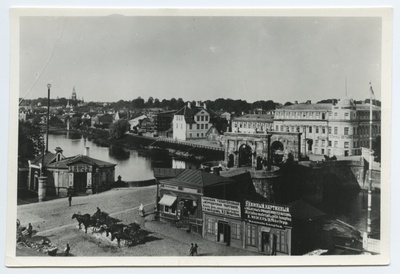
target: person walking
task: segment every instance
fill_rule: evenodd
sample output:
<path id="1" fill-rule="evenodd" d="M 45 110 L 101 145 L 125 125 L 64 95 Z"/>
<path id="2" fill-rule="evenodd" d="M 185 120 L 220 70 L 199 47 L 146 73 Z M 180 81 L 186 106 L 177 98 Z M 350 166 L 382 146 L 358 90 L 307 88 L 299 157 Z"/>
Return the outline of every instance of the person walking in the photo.
<path id="1" fill-rule="evenodd" d="M 33 229 L 31 223 L 29 223 L 27 229 L 27 234 L 29 238 L 33 235 L 32 234 Z"/>
<path id="2" fill-rule="evenodd" d="M 64 250 L 65 256 L 69 256 L 70 248 L 69 244 L 67 242 L 66 248 Z"/>
<path id="3" fill-rule="evenodd" d="M 194 247 L 193 243 L 191 243 L 190 252 L 190 256 L 193 256 L 194 252 Z"/>
<path id="4" fill-rule="evenodd" d="M 198 247 L 197 243 L 195 243 L 193 250 L 193 254 L 199 255 L 198 254 L 198 249 L 197 251 Z"/>
<path id="5" fill-rule="evenodd" d="M 72 200 L 72 196 L 71 192 L 68 196 L 69 206 L 71 207 Z"/>

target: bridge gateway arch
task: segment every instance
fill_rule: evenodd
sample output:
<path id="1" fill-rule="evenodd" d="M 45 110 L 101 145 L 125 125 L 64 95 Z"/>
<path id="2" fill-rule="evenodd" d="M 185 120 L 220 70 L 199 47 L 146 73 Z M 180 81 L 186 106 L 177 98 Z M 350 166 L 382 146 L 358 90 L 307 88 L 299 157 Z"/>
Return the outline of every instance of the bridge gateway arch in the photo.
<path id="1" fill-rule="evenodd" d="M 286 132 L 276 132 L 272 131 L 267 133 L 251 133 L 229 132 L 225 133 L 225 141 L 224 145 L 225 149 L 225 161 L 228 167 L 239 167 L 248 166 L 257 169 L 261 169 L 263 165 L 277 163 L 291 159 L 297 162 L 301 156 L 301 137 L 302 133 Z"/>

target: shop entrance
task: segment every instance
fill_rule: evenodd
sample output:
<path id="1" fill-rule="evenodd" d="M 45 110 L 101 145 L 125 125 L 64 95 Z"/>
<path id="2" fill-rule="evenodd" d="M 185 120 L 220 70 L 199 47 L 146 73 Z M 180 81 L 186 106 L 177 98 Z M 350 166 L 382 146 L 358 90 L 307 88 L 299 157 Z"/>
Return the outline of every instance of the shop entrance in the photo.
<path id="1" fill-rule="evenodd" d="M 82 172 L 77 172 L 79 173 L 74 173 L 74 192 L 77 193 L 86 193 L 87 174 L 88 173 Z"/>
<path id="2" fill-rule="evenodd" d="M 261 236 L 262 237 L 261 242 L 262 252 L 268 253 L 269 254 L 271 253 L 270 238 L 270 233 L 268 232 L 260 232 L 262 233 Z"/>
<path id="3" fill-rule="evenodd" d="M 223 243 L 224 243 L 229 246 L 230 244 L 230 226 L 228 223 L 224 222 L 218 222 L 218 228 L 217 241 Z"/>

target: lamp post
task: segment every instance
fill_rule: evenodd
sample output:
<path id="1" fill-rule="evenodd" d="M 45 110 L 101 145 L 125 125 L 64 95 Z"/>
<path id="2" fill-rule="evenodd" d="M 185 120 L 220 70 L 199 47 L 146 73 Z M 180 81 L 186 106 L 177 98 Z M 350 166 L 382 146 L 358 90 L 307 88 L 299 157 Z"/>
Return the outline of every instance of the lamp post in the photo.
<path id="1" fill-rule="evenodd" d="M 49 127 L 50 111 L 50 92 L 51 84 L 49 83 L 47 84 L 48 92 L 47 109 L 47 118 L 46 135 L 46 147 L 45 151 L 47 154 L 48 150 L 48 143 Z"/>

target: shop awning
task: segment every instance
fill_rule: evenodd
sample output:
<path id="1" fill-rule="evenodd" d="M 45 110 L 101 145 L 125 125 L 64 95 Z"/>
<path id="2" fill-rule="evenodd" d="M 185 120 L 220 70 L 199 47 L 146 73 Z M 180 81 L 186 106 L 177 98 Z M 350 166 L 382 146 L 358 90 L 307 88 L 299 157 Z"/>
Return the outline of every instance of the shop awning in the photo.
<path id="1" fill-rule="evenodd" d="M 165 194 L 159 202 L 159 204 L 167 206 L 170 206 L 176 201 L 177 197 L 169 195 L 167 195 Z"/>

